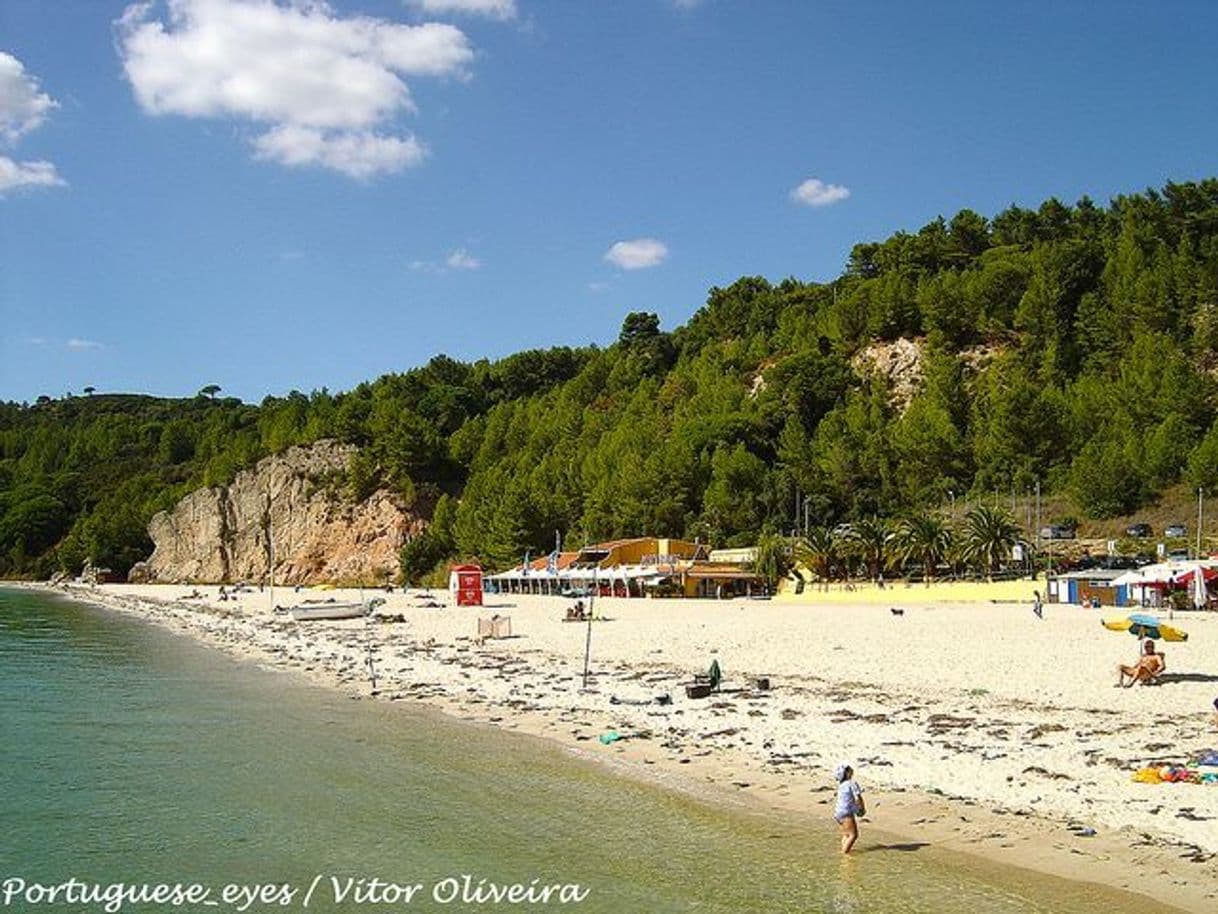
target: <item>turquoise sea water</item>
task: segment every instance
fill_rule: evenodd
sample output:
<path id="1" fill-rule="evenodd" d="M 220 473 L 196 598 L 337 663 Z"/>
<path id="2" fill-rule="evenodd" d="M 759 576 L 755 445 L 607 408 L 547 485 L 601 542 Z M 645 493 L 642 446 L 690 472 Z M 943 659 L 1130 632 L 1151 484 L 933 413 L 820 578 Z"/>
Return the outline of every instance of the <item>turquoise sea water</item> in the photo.
<path id="1" fill-rule="evenodd" d="M 150 625 L 40 593 L 0 588 L 0 885 L 34 884 L 199 883 L 217 904 L 125 904 L 122 911 L 236 911 L 221 895 L 226 885 L 289 884 L 297 893 L 288 904 L 257 902 L 248 911 L 300 911 L 307 888 L 320 876 L 307 911 L 453 911 L 706 912 L 969 912 L 1146 912 L 1128 897 L 1018 871 L 968 864 L 927 849 L 876 848 L 864 829 L 863 854 L 842 861 L 829 822 L 800 822 L 722 809 L 602 770 L 544 742 L 453 721 L 394 704 L 355 700 L 304 684 L 300 678 L 240 662 Z M 499 884 L 578 884 L 587 894 L 581 902 L 562 904 L 443 902 L 464 875 Z M 374 900 L 336 902 L 330 877 L 422 886 L 409 902 L 387 890 Z M 38 897 L 0 894 L 0 911 L 101 911 L 101 905 L 31 903 Z"/>

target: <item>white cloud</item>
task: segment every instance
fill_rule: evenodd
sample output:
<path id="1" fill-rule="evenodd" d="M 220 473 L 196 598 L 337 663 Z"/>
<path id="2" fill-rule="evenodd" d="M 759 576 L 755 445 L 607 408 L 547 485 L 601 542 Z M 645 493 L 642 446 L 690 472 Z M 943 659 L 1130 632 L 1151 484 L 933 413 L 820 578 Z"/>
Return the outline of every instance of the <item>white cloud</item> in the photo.
<path id="1" fill-rule="evenodd" d="M 67 184 L 58 174 L 53 164 L 45 161 L 36 161 L 18 162 L 4 156 L 0 156 L 0 193 L 23 187 L 46 186 L 62 186 Z"/>
<path id="2" fill-rule="evenodd" d="M 50 96 L 40 91 L 37 79 L 27 74 L 22 63 L 14 57 L 0 50 L 0 136 L 8 143 L 14 143 L 23 135 L 35 129 L 43 123 L 49 111 L 58 106 Z"/>
<path id="3" fill-rule="evenodd" d="M 447 255 L 442 263 L 428 260 L 413 260 L 407 265 L 412 271 L 439 274 L 444 274 L 450 271 L 471 271 L 480 269 L 482 265 L 481 261 L 464 248 L 454 250 Z"/>
<path id="4" fill-rule="evenodd" d="M 321 165 L 359 179 L 371 178 L 379 173 L 391 173 L 422 163 L 427 151 L 412 135 L 402 138 L 361 131 L 328 131 L 293 125 L 280 125 L 255 139 L 254 146 L 258 158 L 276 161 L 289 166 Z"/>
<path id="5" fill-rule="evenodd" d="M 633 270 L 654 267 L 663 262 L 668 257 L 668 248 L 663 242 L 649 237 L 631 240 L 615 242 L 604 256 L 605 260 L 625 270 Z"/>
<path id="6" fill-rule="evenodd" d="M 851 191 L 843 185 L 827 184 L 816 178 L 809 178 L 792 190 L 790 195 L 792 200 L 798 203 L 813 207 L 824 207 L 841 201 L 851 196 Z"/>
<path id="7" fill-rule="evenodd" d="M 57 103 L 48 95 L 40 91 L 37 79 L 26 73 L 24 65 L 16 58 L 0 50 L 0 140 L 11 147 L 26 134 L 40 126 Z M 54 165 L 46 161 L 18 161 L 0 154 L 0 193 L 25 187 L 61 186 L 67 183 L 58 175 Z"/>
<path id="8" fill-rule="evenodd" d="M 103 349 L 104 345 L 102 343 L 86 339 L 78 338 L 74 337 L 67 340 L 66 345 L 69 349 L 78 351 Z"/>
<path id="9" fill-rule="evenodd" d="M 457 249 L 450 253 L 446 259 L 445 263 L 450 269 L 459 270 L 478 270 L 481 266 L 481 262 L 464 249 Z"/>
<path id="10" fill-rule="evenodd" d="M 508 20 L 517 17 L 516 0 L 406 0 L 411 5 L 417 7 L 425 14 L 434 15 L 479 15 L 501 20 Z"/>
<path id="11" fill-rule="evenodd" d="M 321 0 L 167 0 L 165 20 L 155 15 L 156 2 L 130 4 L 116 24 L 123 66 L 138 103 L 148 114 L 246 120 L 264 129 L 253 143 L 257 157 L 295 166 L 316 164 L 360 179 L 421 164 L 426 148 L 417 138 L 394 127 L 397 117 L 417 111 L 404 76 L 463 77 L 475 54 L 465 34 L 453 25 L 430 22 L 413 26 L 365 16 L 340 16 Z"/>

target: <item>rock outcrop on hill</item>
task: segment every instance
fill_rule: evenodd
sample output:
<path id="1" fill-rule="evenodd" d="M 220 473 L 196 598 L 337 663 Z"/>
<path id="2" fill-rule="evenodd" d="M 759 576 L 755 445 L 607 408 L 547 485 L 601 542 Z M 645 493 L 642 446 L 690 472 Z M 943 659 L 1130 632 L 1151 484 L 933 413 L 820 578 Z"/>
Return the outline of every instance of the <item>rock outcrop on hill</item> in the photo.
<path id="1" fill-rule="evenodd" d="M 860 350 L 853 360 L 854 368 L 861 374 L 872 372 L 878 373 L 888 382 L 890 393 L 890 404 L 898 414 L 903 414 L 921 386 L 923 378 L 923 339 L 899 338 L 891 341 L 876 341 Z"/>
<path id="2" fill-rule="evenodd" d="M 927 347 L 925 337 L 911 337 L 887 341 L 877 340 L 859 350 L 851 362 L 859 374 L 875 373 L 884 378 L 889 388 L 889 404 L 899 415 L 903 415 L 913 399 L 923 387 Z M 984 343 L 959 350 L 958 357 L 968 371 L 974 374 L 982 373 L 1002 351 L 1001 346 L 990 343 Z"/>
<path id="3" fill-rule="evenodd" d="M 380 489 L 361 502 L 353 503 L 342 494 L 341 477 L 357 452 L 355 447 L 331 441 L 321 441 L 263 459 L 254 468 L 238 473 L 230 486 L 199 489 L 183 498 L 171 511 L 157 513 L 150 521 L 149 532 L 156 548 L 146 564 L 148 579 L 158 582 L 261 582 L 267 579 L 273 537 L 275 583 L 290 584 L 337 582 L 383 583 L 399 574 L 399 551 L 407 538 L 421 531 L 426 522 L 408 510 L 399 495 Z"/>

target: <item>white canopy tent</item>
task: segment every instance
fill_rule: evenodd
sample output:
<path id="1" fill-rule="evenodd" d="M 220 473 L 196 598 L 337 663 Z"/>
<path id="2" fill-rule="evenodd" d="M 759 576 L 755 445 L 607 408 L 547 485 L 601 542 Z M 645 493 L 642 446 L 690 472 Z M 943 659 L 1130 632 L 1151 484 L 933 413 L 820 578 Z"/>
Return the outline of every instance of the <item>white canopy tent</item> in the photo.
<path id="1" fill-rule="evenodd" d="M 1191 560 L 1158 563 L 1127 572 L 1112 581 L 1114 586 L 1128 586 L 1130 601 L 1138 605 L 1159 606 L 1165 590 L 1188 579 L 1201 581 L 1200 585 L 1194 584 L 1194 604 L 1197 600 L 1195 587 L 1205 588 L 1206 570 L 1218 567 L 1218 562 L 1211 560 Z"/>

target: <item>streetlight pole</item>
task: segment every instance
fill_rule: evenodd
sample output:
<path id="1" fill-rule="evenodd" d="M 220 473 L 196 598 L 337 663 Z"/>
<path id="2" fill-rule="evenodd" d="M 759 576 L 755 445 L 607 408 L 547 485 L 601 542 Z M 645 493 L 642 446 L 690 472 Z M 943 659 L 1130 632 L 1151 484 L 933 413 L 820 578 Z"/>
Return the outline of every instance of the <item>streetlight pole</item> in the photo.
<path id="1" fill-rule="evenodd" d="M 1203 539 L 1202 535 L 1203 515 L 1203 496 L 1204 488 L 1199 486 L 1197 491 L 1198 495 L 1197 529 L 1196 534 L 1196 557 L 1199 561 L 1202 557 L 1202 545 Z"/>
<path id="2" fill-rule="evenodd" d="M 1038 558 L 1041 548 L 1041 490 L 1039 478 L 1035 484 L 1035 536 L 1036 550 Z"/>

